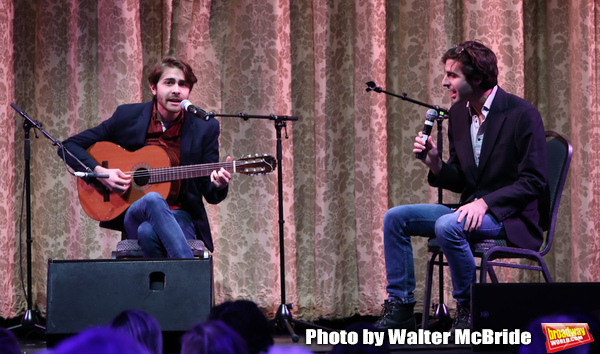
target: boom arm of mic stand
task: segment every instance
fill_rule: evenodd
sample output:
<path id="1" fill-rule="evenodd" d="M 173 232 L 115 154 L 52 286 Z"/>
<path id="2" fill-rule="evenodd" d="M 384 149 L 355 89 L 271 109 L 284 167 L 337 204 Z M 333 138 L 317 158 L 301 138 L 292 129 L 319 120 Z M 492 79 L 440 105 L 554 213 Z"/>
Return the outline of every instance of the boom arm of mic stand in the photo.
<path id="1" fill-rule="evenodd" d="M 244 113 L 240 112 L 236 115 L 228 114 L 218 114 L 213 112 L 209 112 L 206 116 L 210 118 L 219 117 L 224 117 L 241 118 L 245 120 L 252 119 L 264 119 L 286 121 L 297 121 L 298 117 L 294 116 L 278 115 L 251 115 Z"/>
<path id="2" fill-rule="evenodd" d="M 32 127 L 37 129 L 46 137 L 51 141 L 53 146 L 58 146 L 71 157 L 75 160 L 88 172 L 92 172 L 92 170 L 81 161 L 74 155 L 63 146 L 61 141 L 55 139 L 48 133 L 42 128 L 42 124 L 31 118 L 20 108 L 14 103 L 11 103 L 11 107 L 18 113 L 27 120 L 28 124 Z"/>
<path id="3" fill-rule="evenodd" d="M 37 129 L 45 136 L 53 142 L 53 146 L 58 144 L 56 140 L 51 136 L 42 128 L 42 124 L 31 118 L 22 110 L 14 103 L 11 103 L 11 107 L 27 120 L 28 120 L 32 127 Z"/>
<path id="4" fill-rule="evenodd" d="M 443 146 L 442 125 L 442 121 L 450 117 L 449 110 L 443 109 L 436 105 L 432 105 L 407 97 L 407 94 L 405 93 L 401 96 L 384 90 L 380 87 L 376 86 L 375 82 L 369 81 L 367 84 L 366 92 L 374 91 L 378 93 L 384 93 L 401 99 L 407 101 L 426 107 L 436 110 L 438 112 L 437 125 L 438 133 L 437 137 L 437 141 L 438 153 L 441 160 L 442 157 Z M 438 203 L 442 205 L 443 197 L 443 189 L 440 187 L 438 187 Z"/>
<path id="5" fill-rule="evenodd" d="M 366 90 L 367 92 L 374 91 L 378 93 L 383 93 L 399 98 L 403 100 L 423 106 L 429 108 L 436 110 L 438 113 L 438 117 L 442 118 L 449 118 L 449 111 L 440 107 L 436 105 L 431 105 L 408 97 L 406 93 L 401 94 L 403 95 L 398 95 L 394 93 L 384 90 L 380 87 L 376 86 L 374 82 L 371 81 L 366 84 L 369 86 Z"/>

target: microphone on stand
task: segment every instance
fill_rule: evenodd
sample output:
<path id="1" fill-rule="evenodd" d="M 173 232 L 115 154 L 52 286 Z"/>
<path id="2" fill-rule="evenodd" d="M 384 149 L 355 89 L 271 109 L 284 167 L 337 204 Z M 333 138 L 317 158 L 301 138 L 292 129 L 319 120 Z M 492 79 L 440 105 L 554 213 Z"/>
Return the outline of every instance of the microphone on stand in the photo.
<path id="1" fill-rule="evenodd" d="M 377 87 L 375 82 L 374 81 L 370 81 L 365 84 L 369 87 L 366 88 L 366 92 L 374 91 L 379 93 L 383 90 L 379 87 Z"/>
<path id="2" fill-rule="evenodd" d="M 74 174 L 76 177 L 85 178 L 109 178 L 109 175 L 107 174 L 103 174 L 91 172 L 74 172 Z"/>
<path id="3" fill-rule="evenodd" d="M 182 101 L 181 100 L 180 107 L 185 111 L 187 111 L 193 113 L 196 117 L 206 120 L 204 121 L 208 121 L 210 118 L 209 114 L 206 111 L 199 107 L 194 105 L 187 99 L 186 99 Z"/>
<path id="4" fill-rule="evenodd" d="M 434 122 L 438 117 L 438 113 L 437 111 L 433 109 L 429 109 L 426 114 L 426 119 L 424 125 L 423 131 L 422 132 L 424 141 L 426 146 L 428 138 L 431 134 L 431 133 Z M 422 160 L 425 158 L 425 153 L 426 152 L 422 151 L 420 153 L 416 153 L 416 158 Z"/>

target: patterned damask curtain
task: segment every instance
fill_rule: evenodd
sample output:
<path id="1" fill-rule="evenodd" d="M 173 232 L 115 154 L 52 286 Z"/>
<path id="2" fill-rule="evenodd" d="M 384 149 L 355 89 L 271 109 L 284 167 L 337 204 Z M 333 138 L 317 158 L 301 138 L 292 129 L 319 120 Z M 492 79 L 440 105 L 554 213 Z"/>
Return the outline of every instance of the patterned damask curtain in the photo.
<path id="1" fill-rule="evenodd" d="M 23 313 L 27 306 L 24 291 L 26 218 L 22 213 L 24 174 L 24 134 L 22 117 L 9 106 L 14 101 L 58 141 L 109 118 L 117 105 L 151 99 L 146 77 L 153 64 L 168 54 L 186 59 L 199 78 L 190 100 L 208 111 L 227 114 L 290 115 L 299 117 L 281 130 L 286 300 L 295 304 L 293 315 L 305 320 L 346 317 L 355 314 L 377 314 L 386 293 L 381 227 L 383 215 L 389 207 L 408 203 L 437 202 L 437 191 L 426 186 L 426 170 L 412 155 L 412 141 L 423 123 L 425 108 L 382 94 L 364 91 L 369 80 L 392 92 L 448 108 L 450 101 L 441 83 L 443 72 L 440 57 L 448 47 L 465 39 L 479 39 L 499 54 L 500 86 L 534 103 L 543 115 L 546 128 L 564 134 L 573 142 L 575 152 L 568 185 L 564 193 L 554 248 L 546 258 L 556 281 L 599 281 L 600 163 L 599 72 L 600 0 L 523 0 L 519 1 L 433 0 L 428 1 L 260 0 L 100 0 L 96 2 L 76 0 L 0 0 L 0 117 L 5 132 L 0 138 L 0 317 L 13 317 Z M 216 246 L 214 254 L 214 302 L 241 298 L 254 300 L 272 318 L 282 300 L 280 292 L 278 182 L 277 173 L 261 176 L 235 175 L 227 200 L 208 209 Z M 68 174 L 48 138 L 31 131 L 31 202 L 33 265 L 33 304 L 45 314 L 47 259 L 109 259 L 121 234 L 100 228 L 80 209 L 75 178 Z M 273 120 L 222 118 L 221 157 L 260 153 L 276 155 L 276 130 Z M 416 238 L 414 244 L 418 284 L 417 295 L 421 301 L 427 240 Z M 516 273 L 503 274 L 512 281 L 539 281 L 539 277 Z M 456 198 L 449 192 L 444 200 Z"/>

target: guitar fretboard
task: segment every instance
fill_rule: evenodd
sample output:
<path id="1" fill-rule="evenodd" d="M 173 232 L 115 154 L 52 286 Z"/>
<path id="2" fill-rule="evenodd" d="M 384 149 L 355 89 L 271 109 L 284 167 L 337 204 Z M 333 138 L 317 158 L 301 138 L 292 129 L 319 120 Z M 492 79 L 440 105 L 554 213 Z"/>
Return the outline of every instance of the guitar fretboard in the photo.
<path id="1" fill-rule="evenodd" d="M 141 169 L 130 172 L 135 179 L 144 179 L 147 183 L 151 184 L 167 182 L 185 179 L 209 176 L 211 172 L 222 168 L 231 173 L 258 174 L 272 171 L 274 167 L 268 165 L 264 157 L 258 157 L 255 159 L 250 159 L 233 161 L 181 166 L 156 168 L 150 169 Z M 268 168 L 264 166 L 267 164 Z"/>
<path id="2" fill-rule="evenodd" d="M 231 173 L 235 172 L 236 166 L 236 161 L 229 162 L 222 162 L 197 165 L 189 165 L 170 167 L 165 167 L 134 171 L 132 174 L 136 178 L 149 178 L 148 183 L 152 184 L 199 177 L 209 176 L 212 171 L 223 168 Z"/>

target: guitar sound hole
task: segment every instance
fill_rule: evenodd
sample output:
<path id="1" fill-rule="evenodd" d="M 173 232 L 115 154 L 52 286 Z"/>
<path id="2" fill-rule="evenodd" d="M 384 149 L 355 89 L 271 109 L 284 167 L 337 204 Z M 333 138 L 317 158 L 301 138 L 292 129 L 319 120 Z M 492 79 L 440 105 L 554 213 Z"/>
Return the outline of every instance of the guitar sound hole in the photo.
<path id="1" fill-rule="evenodd" d="M 149 182 L 150 176 L 147 169 L 139 169 L 135 171 L 133 178 L 134 183 L 138 186 L 144 186 L 148 184 Z"/>

